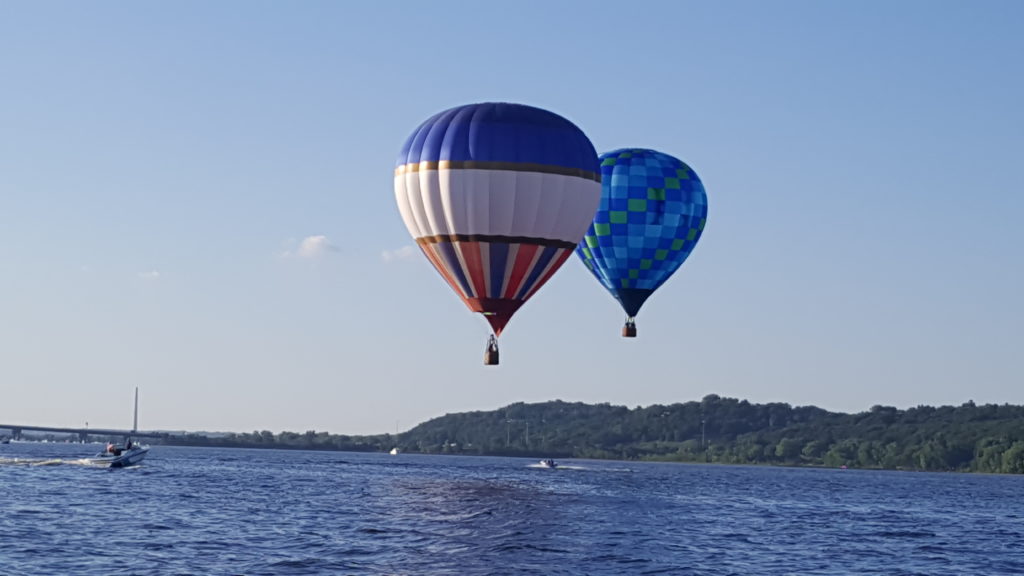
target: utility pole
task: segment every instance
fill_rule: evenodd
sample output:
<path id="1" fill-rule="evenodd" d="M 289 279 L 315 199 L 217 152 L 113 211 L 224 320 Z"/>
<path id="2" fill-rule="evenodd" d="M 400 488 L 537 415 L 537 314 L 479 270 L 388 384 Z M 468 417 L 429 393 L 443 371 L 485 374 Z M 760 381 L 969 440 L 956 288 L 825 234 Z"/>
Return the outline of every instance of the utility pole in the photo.
<path id="1" fill-rule="evenodd" d="M 705 463 L 710 462 L 710 458 L 709 449 L 705 441 L 705 429 L 706 419 L 702 416 L 701 422 L 702 426 L 702 447 L 704 451 L 705 455 Z"/>

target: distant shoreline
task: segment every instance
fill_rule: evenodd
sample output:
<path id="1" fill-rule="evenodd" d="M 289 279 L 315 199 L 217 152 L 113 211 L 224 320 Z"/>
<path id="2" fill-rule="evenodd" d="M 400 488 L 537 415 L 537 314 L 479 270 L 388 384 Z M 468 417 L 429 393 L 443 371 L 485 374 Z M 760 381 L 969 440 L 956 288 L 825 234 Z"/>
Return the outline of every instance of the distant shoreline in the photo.
<path id="1" fill-rule="evenodd" d="M 833 413 L 813 406 L 794 407 L 784 403 L 757 404 L 710 394 L 700 401 L 632 408 L 602 404 L 571 403 L 558 400 L 534 404 L 516 403 L 497 410 L 450 414 L 424 422 L 403 433 L 354 436 L 312 431 L 302 433 L 259 431 L 249 433 L 173 434 L 150 443 L 199 447 L 261 448 L 385 453 L 397 447 L 404 454 L 441 454 L 536 458 L 576 458 L 624 462 L 628 461 L 760 465 L 791 467 L 873 470 L 1024 474 L 1024 407 L 1011 405 L 920 406 L 905 410 L 878 405 L 858 414 Z"/>

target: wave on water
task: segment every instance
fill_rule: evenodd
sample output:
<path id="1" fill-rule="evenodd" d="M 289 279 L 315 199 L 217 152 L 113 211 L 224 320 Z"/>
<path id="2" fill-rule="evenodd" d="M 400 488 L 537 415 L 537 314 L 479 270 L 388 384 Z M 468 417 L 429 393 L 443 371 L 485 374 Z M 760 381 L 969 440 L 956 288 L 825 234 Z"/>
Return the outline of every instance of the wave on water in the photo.
<path id="1" fill-rule="evenodd" d="M 590 471 L 597 472 L 613 473 L 634 472 L 629 468 L 619 468 L 603 466 L 599 467 L 592 467 L 580 465 L 568 464 L 564 464 L 558 463 L 554 468 L 538 463 L 526 464 L 527 468 L 552 470 L 556 471 L 561 470 Z"/>
<path id="2" fill-rule="evenodd" d="M 0 465 L 5 466 L 39 466 L 58 465 L 64 463 L 64 459 L 46 458 L 0 458 Z"/>
<path id="3" fill-rule="evenodd" d="M 21 458 L 6 458 L 0 457 L 0 466 L 31 466 L 35 467 L 46 466 L 55 466 L 68 465 L 104 468 L 108 468 L 109 464 L 96 462 L 87 458 L 64 459 L 62 458 L 35 458 L 31 457 Z"/>

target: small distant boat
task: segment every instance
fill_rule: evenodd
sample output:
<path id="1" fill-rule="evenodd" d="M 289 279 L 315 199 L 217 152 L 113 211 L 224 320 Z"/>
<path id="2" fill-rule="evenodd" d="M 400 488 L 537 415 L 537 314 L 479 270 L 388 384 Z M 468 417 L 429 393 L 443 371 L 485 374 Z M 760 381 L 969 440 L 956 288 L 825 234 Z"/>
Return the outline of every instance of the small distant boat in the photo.
<path id="1" fill-rule="evenodd" d="M 399 450 L 397 447 L 393 447 L 390 451 L 390 455 L 398 455 L 400 451 Z"/>
<path id="2" fill-rule="evenodd" d="M 136 465 L 144 459 L 150 450 L 150 446 L 144 446 L 133 443 L 130 433 L 125 439 L 124 447 L 109 443 L 106 447 L 105 451 L 87 459 L 90 464 L 98 466 L 113 468 L 121 468 Z M 135 396 L 133 426 L 131 433 L 137 433 L 138 391 L 136 387 Z"/>
<path id="3" fill-rule="evenodd" d="M 556 462 L 552 459 L 544 459 L 539 462 L 540 467 L 553 469 L 557 467 Z"/>

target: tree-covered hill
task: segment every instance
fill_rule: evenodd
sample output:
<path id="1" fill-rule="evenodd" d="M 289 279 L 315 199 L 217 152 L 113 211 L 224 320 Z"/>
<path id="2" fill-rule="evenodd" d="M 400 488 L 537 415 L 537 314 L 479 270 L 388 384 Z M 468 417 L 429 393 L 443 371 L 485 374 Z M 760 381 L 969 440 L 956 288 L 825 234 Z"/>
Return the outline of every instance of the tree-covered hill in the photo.
<path id="1" fill-rule="evenodd" d="M 395 446 L 406 452 L 588 458 L 903 469 L 1024 473 L 1024 407 L 1007 405 L 920 406 L 905 410 L 880 405 L 858 414 L 833 413 L 812 406 L 794 407 L 784 403 L 752 404 L 746 401 L 710 395 L 698 402 L 630 408 L 623 406 L 555 401 L 532 404 L 518 403 L 496 410 L 450 414 L 430 420 L 399 435 L 341 436 L 309 431 L 304 434 L 259 432 L 214 438 L 190 436 L 174 443 L 370 451 L 386 451 Z"/>

